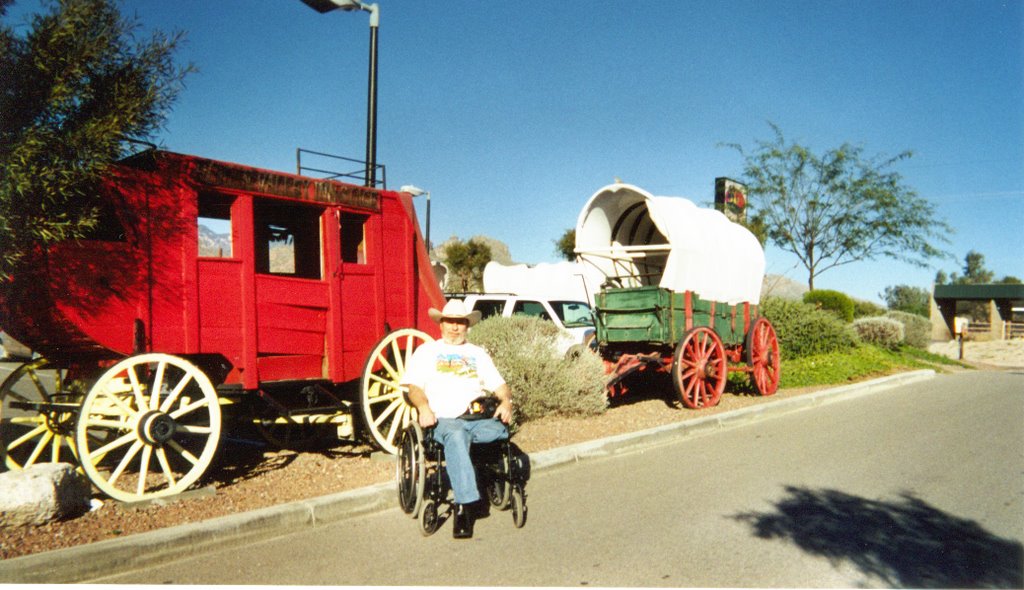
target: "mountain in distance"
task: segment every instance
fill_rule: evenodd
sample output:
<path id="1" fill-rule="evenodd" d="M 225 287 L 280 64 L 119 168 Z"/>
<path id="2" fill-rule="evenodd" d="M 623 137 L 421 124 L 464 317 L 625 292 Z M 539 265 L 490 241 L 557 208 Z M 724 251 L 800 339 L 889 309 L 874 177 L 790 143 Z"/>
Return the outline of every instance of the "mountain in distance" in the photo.
<path id="1" fill-rule="evenodd" d="M 208 257 L 231 257 L 232 254 L 230 233 L 217 233 L 205 225 L 201 224 L 198 227 L 199 256 Z"/>

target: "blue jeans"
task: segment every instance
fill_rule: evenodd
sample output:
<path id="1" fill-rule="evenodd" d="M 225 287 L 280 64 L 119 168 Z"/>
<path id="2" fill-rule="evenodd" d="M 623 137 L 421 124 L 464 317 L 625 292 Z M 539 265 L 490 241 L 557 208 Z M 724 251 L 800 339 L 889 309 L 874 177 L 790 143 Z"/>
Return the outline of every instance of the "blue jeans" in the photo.
<path id="1" fill-rule="evenodd" d="M 466 504 L 478 501 L 481 497 L 477 487 L 475 470 L 470 458 L 470 443 L 485 443 L 508 439 L 508 429 L 499 419 L 467 420 L 456 418 L 439 418 L 433 430 L 433 438 L 443 445 L 447 472 L 454 493 L 455 503 Z"/>

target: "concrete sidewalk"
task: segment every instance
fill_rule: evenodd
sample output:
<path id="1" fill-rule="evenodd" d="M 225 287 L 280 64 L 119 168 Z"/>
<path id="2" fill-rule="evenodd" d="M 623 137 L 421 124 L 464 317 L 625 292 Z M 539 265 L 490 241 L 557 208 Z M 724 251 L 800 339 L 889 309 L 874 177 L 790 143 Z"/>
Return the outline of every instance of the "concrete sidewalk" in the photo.
<path id="1" fill-rule="evenodd" d="M 334 522 L 367 513 L 398 507 L 395 483 L 389 482 L 359 489 L 130 536 L 0 561 L 0 583 L 67 583 L 84 582 L 124 570 L 142 568 L 221 548 L 241 545 L 262 538 L 283 535 L 301 528 Z M 877 379 L 790 398 L 773 401 L 712 416 L 698 417 L 659 427 L 530 454 L 531 474 L 584 460 L 633 451 L 678 440 L 683 437 L 703 434 L 829 403 L 877 393 L 902 385 L 935 377 L 933 370 L 921 370 Z"/>

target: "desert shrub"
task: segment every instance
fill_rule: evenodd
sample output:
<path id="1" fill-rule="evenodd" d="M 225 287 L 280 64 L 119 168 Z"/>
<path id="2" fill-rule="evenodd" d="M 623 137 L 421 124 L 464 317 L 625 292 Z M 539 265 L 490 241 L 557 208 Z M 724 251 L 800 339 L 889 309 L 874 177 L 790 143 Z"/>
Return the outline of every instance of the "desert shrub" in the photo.
<path id="1" fill-rule="evenodd" d="M 817 309 L 815 305 L 774 297 L 764 299 L 760 307 L 761 312 L 774 326 L 780 345 L 783 358 L 794 358 L 818 354 L 843 351 L 854 347 L 859 343 L 856 335 L 850 327 L 833 313 Z"/>
<path id="2" fill-rule="evenodd" d="M 468 332 L 470 341 L 487 349 L 512 391 L 516 422 L 521 424 L 548 415 L 579 416 L 602 414 L 607 407 L 604 366 L 597 354 L 587 353 L 572 361 L 557 353 L 556 341 L 560 331 L 552 323 L 534 316 L 517 315 L 510 317 L 494 316 L 477 324 Z"/>
<path id="3" fill-rule="evenodd" d="M 886 312 L 886 308 L 870 301 L 855 299 L 854 302 L 854 318 L 871 317 L 883 316 Z"/>
<path id="4" fill-rule="evenodd" d="M 803 296 L 803 302 L 814 305 L 819 308 L 833 313 L 846 322 L 852 322 L 854 318 L 854 311 L 855 307 L 852 299 L 842 292 L 831 290 L 815 290 L 807 292 Z"/>
<path id="5" fill-rule="evenodd" d="M 931 324 L 930 320 L 919 315 L 912 313 L 901 311 L 891 311 L 885 314 L 885 317 L 898 321 L 903 325 L 904 331 L 904 342 L 910 346 L 921 349 L 927 349 L 931 341 Z"/>
<path id="6" fill-rule="evenodd" d="M 890 349 L 897 349 L 904 340 L 904 328 L 902 323 L 894 319 L 883 317 L 876 317 L 872 318 L 862 318 L 854 321 L 853 326 L 862 342 Z"/>

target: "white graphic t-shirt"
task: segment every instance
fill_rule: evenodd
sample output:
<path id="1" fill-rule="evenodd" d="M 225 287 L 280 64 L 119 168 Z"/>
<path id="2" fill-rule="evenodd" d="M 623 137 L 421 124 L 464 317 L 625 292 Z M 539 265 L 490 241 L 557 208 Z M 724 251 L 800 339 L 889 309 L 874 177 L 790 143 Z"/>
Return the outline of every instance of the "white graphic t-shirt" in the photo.
<path id="1" fill-rule="evenodd" d="M 412 384 L 422 388 L 435 415 L 440 418 L 454 418 L 463 414 L 472 400 L 485 394 L 485 390 L 493 391 L 505 383 L 488 354 L 481 347 L 468 343 L 458 345 L 446 344 L 442 339 L 422 344 L 415 352 L 401 380 L 402 385 Z"/>

